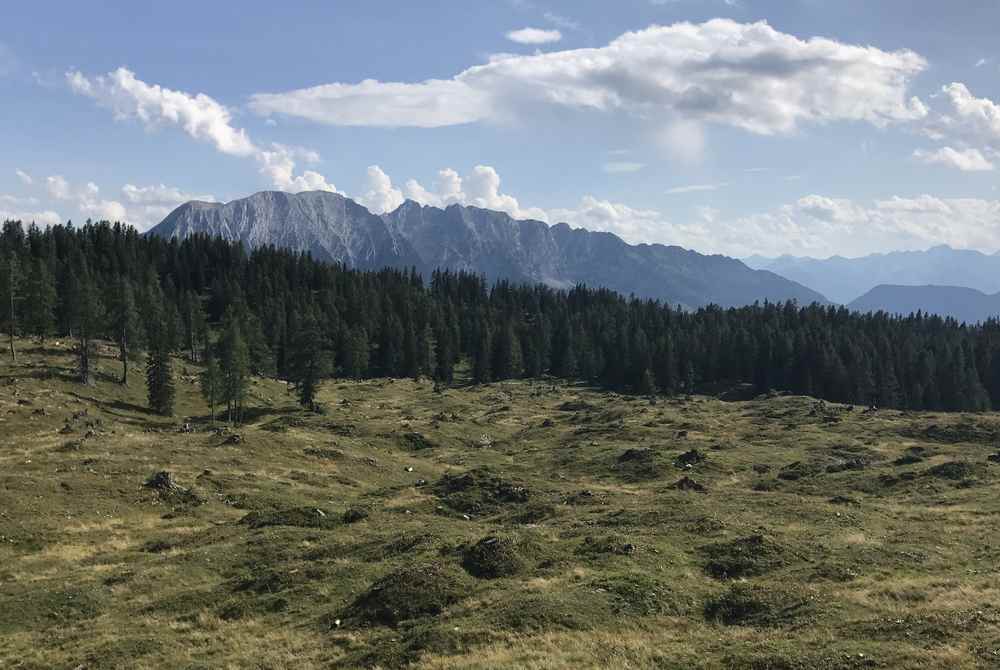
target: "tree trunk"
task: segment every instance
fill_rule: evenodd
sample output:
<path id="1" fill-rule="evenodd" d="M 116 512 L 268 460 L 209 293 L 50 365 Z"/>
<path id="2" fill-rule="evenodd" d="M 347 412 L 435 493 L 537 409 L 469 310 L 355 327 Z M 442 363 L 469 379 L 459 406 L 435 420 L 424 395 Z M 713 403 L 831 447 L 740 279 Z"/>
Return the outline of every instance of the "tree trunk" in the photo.
<path id="1" fill-rule="evenodd" d="M 123 385 L 127 385 L 128 381 L 127 377 L 128 375 L 128 351 L 127 336 L 125 330 L 123 329 L 120 342 L 120 352 L 122 364 L 122 377 L 120 383 Z"/>

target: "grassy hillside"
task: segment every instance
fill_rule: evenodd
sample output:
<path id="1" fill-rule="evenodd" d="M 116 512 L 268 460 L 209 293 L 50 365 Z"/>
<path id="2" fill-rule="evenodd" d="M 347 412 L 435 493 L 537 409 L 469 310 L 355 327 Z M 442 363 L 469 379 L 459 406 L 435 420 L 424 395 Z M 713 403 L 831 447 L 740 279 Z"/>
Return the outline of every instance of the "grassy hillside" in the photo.
<path id="1" fill-rule="evenodd" d="M 302 413 L 282 382 L 256 380 L 249 423 L 232 431 L 212 428 L 194 382 L 197 366 L 178 361 L 178 419 L 167 420 L 147 414 L 139 366 L 128 389 L 116 384 L 117 362 L 102 357 L 96 386 L 82 387 L 70 379 L 72 361 L 66 345 L 22 342 L 19 365 L 0 362 L 0 668 L 353 668 L 362 666 L 448 668 L 1000 668 L 1000 579 L 997 574 L 999 490 L 995 463 L 1000 416 L 865 412 L 796 396 L 733 403 L 703 397 L 649 400 L 531 381 L 434 392 L 432 384 L 409 381 L 329 382 L 323 388 L 324 415 Z"/>

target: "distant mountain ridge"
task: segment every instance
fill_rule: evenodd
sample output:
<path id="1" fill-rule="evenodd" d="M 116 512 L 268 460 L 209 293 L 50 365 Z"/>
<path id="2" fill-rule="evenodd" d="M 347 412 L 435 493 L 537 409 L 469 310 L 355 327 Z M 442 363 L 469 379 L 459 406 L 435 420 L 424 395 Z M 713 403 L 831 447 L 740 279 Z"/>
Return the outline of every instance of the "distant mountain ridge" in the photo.
<path id="1" fill-rule="evenodd" d="M 753 270 L 738 260 L 723 256 L 708 256 L 674 246 L 629 244 L 611 233 L 574 229 L 564 223 L 552 226 L 540 221 L 512 219 L 507 213 L 456 204 L 442 209 L 407 201 L 394 211 L 379 217 L 351 199 L 333 193 L 317 191 L 294 194 L 267 190 L 229 203 L 188 202 L 178 207 L 146 234 L 182 239 L 194 233 L 217 235 L 252 248 L 269 245 L 310 252 L 318 260 L 340 262 L 360 270 L 415 267 L 426 276 L 436 268 L 483 273 L 490 280 L 505 279 L 517 282 L 539 282 L 562 289 L 581 283 L 694 308 L 712 303 L 727 307 L 767 300 L 776 302 L 794 299 L 803 304 L 829 302 L 819 293 L 768 271 Z"/>
<path id="2" fill-rule="evenodd" d="M 936 286 L 967 287 L 989 294 L 1000 292 L 1000 255 L 991 255 L 972 250 L 953 249 L 945 244 L 923 251 L 905 251 L 851 258 L 836 256 L 825 259 L 785 256 L 770 258 L 755 256 L 744 259 L 749 267 L 768 270 L 816 290 L 837 303 L 848 304 L 879 285 L 914 286 Z"/>
<path id="3" fill-rule="evenodd" d="M 879 285 L 847 305 L 850 309 L 862 312 L 884 311 L 889 313 L 906 315 L 920 311 L 943 316 L 950 316 L 961 322 L 972 324 L 982 322 L 1000 315 L 1000 293 L 988 294 L 978 290 L 964 287 L 927 285 L 918 286 Z"/>

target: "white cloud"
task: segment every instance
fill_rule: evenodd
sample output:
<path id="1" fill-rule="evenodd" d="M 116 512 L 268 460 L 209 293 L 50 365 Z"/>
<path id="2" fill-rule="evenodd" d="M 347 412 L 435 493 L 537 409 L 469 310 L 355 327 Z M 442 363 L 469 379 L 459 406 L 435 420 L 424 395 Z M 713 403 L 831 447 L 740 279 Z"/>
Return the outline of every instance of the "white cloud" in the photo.
<path id="1" fill-rule="evenodd" d="M 538 107 L 588 109 L 606 113 L 621 113 L 666 124 L 672 121 L 725 124 L 760 134 L 790 133 L 803 124 L 839 121 L 865 121 L 878 126 L 921 118 L 928 112 L 920 101 L 907 95 L 910 80 L 927 66 L 923 58 L 909 50 L 889 52 L 823 38 L 801 39 L 775 30 L 765 22 L 742 24 L 724 18 L 700 24 L 681 23 L 626 33 L 604 47 L 504 57 L 468 69 L 450 79 L 408 83 L 367 80 L 357 84 L 334 83 L 282 93 L 262 93 L 252 96 L 251 107 L 261 115 L 284 114 L 337 125 L 436 127 L 483 121 L 499 122 L 528 117 Z"/>
<path id="2" fill-rule="evenodd" d="M 709 184 L 699 184 L 680 186 L 671 188 L 666 191 L 667 195 L 684 194 L 696 192 L 714 191 L 724 187 L 728 184 L 724 183 L 711 183 Z"/>
<path id="3" fill-rule="evenodd" d="M 204 93 L 194 94 L 173 90 L 139 80 L 131 70 L 122 67 L 110 73 L 90 78 L 77 71 L 71 71 L 66 74 L 67 83 L 74 92 L 91 98 L 112 111 L 116 119 L 138 119 L 147 129 L 166 124 L 179 126 L 192 138 L 211 143 L 220 153 L 255 159 L 259 165 L 261 173 L 268 177 L 273 186 L 288 191 L 318 190 L 337 190 L 320 173 L 308 169 L 300 175 L 295 175 L 296 159 L 312 163 L 320 160 L 314 151 L 277 144 L 264 148 L 253 143 L 245 130 L 232 127 L 232 114 L 228 108 Z"/>
<path id="4" fill-rule="evenodd" d="M 336 187 L 327 181 L 323 175 L 313 170 L 306 170 L 300 175 L 295 175 L 296 158 L 304 159 L 308 162 L 315 162 L 318 158 L 314 152 L 297 148 L 274 143 L 270 150 L 260 150 L 256 157 L 261 166 L 261 172 L 266 175 L 274 186 L 282 190 L 292 192 L 313 191 L 320 190 L 324 191 L 337 192 Z"/>
<path id="5" fill-rule="evenodd" d="M 20 221 L 26 224 L 33 222 L 42 225 L 55 225 L 61 223 L 63 220 L 59 214 L 52 210 L 34 211 L 30 211 L 18 209 L 11 209 L 3 205 L 4 200 L 0 197 L 0 222 L 11 221 Z"/>
<path id="6" fill-rule="evenodd" d="M 455 203 L 506 212 L 516 219 L 535 219 L 548 222 L 548 214 L 541 208 L 523 207 L 515 197 L 500 191 L 500 176 L 492 166 L 476 165 L 472 171 L 463 177 L 454 170 L 449 168 L 439 171 L 437 180 L 433 189 L 428 189 L 413 179 L 406 181 L 406 197 L 426 205 L 442 207 Z M 387 187 L 391 189 L 391 183 L 387 183 Z"/>
<path id="7" fill-rule="evenodd" d="M 996 167 L 979 150 L 972 148 L 960 150 L 947 146 L 934 151 L 916 150 L 913 155 L 915 159 L 928 164 L 940 164 L 952 167 L 964 171 L 992 171 Z"/>
<path id="8" fill-rule="evenodd" d="M 170 187 L 163 184 L 141 187 L 130 184 L 126 184 L 121 190 L 128 203 L 146 205 L 178 205 L 185 202 L 194 200 L 210 202 L 214 202 L 215 198 L 210 195 L 195 195 L 186 193 L 175 187 Z"/>
<path id="9" fill-rule="evenodd" d="M 66 200 L 71 198 L 70 188 L 66 179 L 58 175 L 47 177 L 46 184 L 47 190 L 51 197 L 61 200 Z"/>
<path id="10" fill-rule="evenodd" d="M 506 34 L 507 39 L 516 43 L 528 45 L 537 45 L 554 43 L 562 40 L 562 33 L 558 30 L 550 30 L 527 27 L 522 29 L 511 31 Z"/>
<path id="11" fill-rule="evenodd" d="M 378 165 L 368 166 L 367 175 L 367 191 L 356 200 L 374 213 L 380 214 L 392 211 L 399 207 L 405 200 L 402 191 L 393 187 L 391 179 Z"/>
<path id="12" fill-rule="evenodd" d="M 986 58 L 981 58 L 975 63 L 975 67 L 978 68 L 984 66 L 990 61 Z"/>
<path id="13" fill-rule="evenodd" d="M 15 172 L 16 175 L 21 182 L 26 185 L 32 185 L 34 182 L 33 178 L 27 173 L 20 169 L 16 169 Z"/>
<path id="14" fill-rule="evenodd" d="M 618 162 L 609 162 L 604 164 L 603 169 L 605 173 L 612 174 L 632 173 L 640 171 L 645 167 L 645 164 L 637 162 L 631 162 L 622 161 Z"/>
<path id="15" fill-rule="evenodd" d="M 951 104 L 949 113 L 940 117 L 937 130 L 944 132 L 956 133 L 972 140 L 988 144 L 1000 143 L 1000 105 L 987 98 L 976 98 L 965 84 L 956 82 L 943 87 L 943 91 Z"/>

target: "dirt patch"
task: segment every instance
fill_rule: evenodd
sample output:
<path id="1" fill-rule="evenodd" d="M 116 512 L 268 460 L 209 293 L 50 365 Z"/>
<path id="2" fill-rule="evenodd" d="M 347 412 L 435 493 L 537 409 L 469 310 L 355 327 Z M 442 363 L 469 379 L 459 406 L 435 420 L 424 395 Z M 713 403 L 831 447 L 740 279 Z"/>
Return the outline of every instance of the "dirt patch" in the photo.
<path id="1" fill-rule="evenodd" d="M 356 599 L 349 611 L 350 615 L 364 622 L 395 626 L 406 620 L 440 615 L 446 608 L 462 599 L 467 592 L 467 585 L 461 574 L 434 563 L 411 565 L 390 573 L 377 581 Z"/>
<path id="2" fill-rule="evenodd" d="M 785 548 L 761 534 L 755 534 L 743 538 L 707 545 L 701 548 L 701 552 L 706 556 L 705 571 L 710 575 L 718 579 L 739 579 L 764 574 L 784 565 Z"/>

